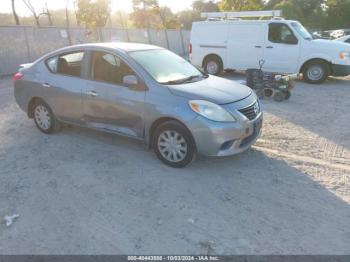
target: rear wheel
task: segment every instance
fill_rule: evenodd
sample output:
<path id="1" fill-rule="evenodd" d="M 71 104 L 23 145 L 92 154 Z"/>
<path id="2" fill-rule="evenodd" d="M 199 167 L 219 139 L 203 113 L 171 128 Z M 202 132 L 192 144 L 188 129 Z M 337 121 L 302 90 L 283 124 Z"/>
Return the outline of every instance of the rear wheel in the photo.
<path id="1" fill-rule="evenodd" d="M 204 62 L 204 71 L 208 74 L 214 75 L 218 75 L 223 71 L 223 67 L 221 59 L 217 56 L 212 55 L 207 57 Z"/>
<path id="2" fill-rule="evenodd" d="M 195 158 L 195 145 L 191 136 L 185 127 L 178 123 L 174 121 L 170 121 L 162 124 L 156 129 L 153 141 L 153 147 L 157 156 L 162 162 L 168 166 L 176 168 L 181 168 L 186 166 L 192 162 Z"/>
<path id="3" fill-rule="evenodd" d="M 259 99 L 264 99 L 265 93 L 264 95 L 264 90 L 262 89 L 258 89 L 255 91 L 257 96 L 258 96 Z"/>
<path id="4" fill-rule="evenodd" d="M 303 75 L 304 79 L 307 83 L 314 84 L 318 84 L 323 82 L 327 79 L 330 74 L 330 71 L 329 66 L 326 62 L 322 61 L 313 61 L 309 63 L 304 67 L 303 71 Z"/>
<path id="5" fill-rule="evenodd" d="M 290 96 L 291 98 L 291 93 L 288 89 L 287 91 L 284 91 L 285 99 L 285 100 L 289 100 Z"/>
<path id="6" fill-rule="evenodd" d="M 32 108 L 34 121 L 38 129 L 42 132 L 46 134 L 50 134 L 54 133 L 59 130 L 60 126 L 60 124 L 56 118 L 55 117 L 51 109 L 44 101 L 40 100 L 39 100 L 34 103 L 34 104 Z"/>
<path id="7" fill-rule="evenodd" d="M 278 102 L 282 102 L 285 98 L 285 94 L 280 91 L 279 91 L 275 92 L 275 93 L 273 97 L 274 100 Z"/>

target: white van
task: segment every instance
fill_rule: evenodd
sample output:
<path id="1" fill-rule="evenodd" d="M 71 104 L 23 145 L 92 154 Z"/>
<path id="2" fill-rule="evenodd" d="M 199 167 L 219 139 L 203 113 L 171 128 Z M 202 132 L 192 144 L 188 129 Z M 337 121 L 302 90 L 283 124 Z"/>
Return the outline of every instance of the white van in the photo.
<path id="1" fill-rule="evenodd" d="M 340 42 L 325 40 L 314 40 L 307 30 L 298 22 L 279 18 L 274 18 L 277 11 L 260 11 L 256 12 L 203 13 L 201 17 L 206 17 L 207 21 L 194 22 L 192 26 L 190 48 L 190 60 L 194 65 L 202 67 L 207 73 L 217 75 L 223 70 L 245 70 L 251 68 L 258 68 L 261 60 L 266 61 L 262 70 L 280 73 L 303 73 L 305 81 L 312 83 L 320 83 L 326 80 L 328 76 L 341 76 L 350 75 L 350 46 Z M 269 16 L 274 17 L 271 20 L 241 20 L 236 17 L 250 17 Z"/>

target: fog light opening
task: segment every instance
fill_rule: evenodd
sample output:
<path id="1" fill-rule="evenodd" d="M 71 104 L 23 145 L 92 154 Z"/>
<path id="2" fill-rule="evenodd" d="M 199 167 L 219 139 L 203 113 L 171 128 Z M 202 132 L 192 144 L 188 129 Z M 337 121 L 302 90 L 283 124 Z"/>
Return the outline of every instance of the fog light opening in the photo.
<path id="1" fill-rule="evenodd" d="M 232 144 L 236 141 L 234 140 L 230 140 L 232 141 L 228 141 L 222 144 L 221 148 L 220 146 L 220 151 L 228 150 L 229 149 L 234 145 Z"/>

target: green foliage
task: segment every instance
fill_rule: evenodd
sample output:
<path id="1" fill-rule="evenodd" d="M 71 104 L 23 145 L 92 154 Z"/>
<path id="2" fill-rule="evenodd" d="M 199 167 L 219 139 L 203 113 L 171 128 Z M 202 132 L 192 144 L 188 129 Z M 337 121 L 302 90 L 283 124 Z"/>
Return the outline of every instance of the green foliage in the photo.
<path id="1" fill-rule="evenodd" d="M 158 7 L 158 3 L 157 0 L 133 0 L 133 9 L 134 11 L 130 14 L 130 18 L 133 22 L 133 25 L 137 28 L 153 28 L 158 25 L 159 26 L 157 17 L 155 17 L 155 14 L 154 9 Z"/>
<path id="2" fill-rule="evenodd" d="M 71 26 L 81 25 L 91 29 L 105 26 L 108 20 L 111 26 L 125 27 L 144 28 L 148 27 L 157 29 L 170 28 L 179 28 L 190 29 L 193 21 L 201 20 L 200 15 L 201 12 L 231 11 L 252 10 L 262 10 L 279 9 L 283 10 L 283 16 L 288 19 L 294 19 L 299 21 L 309 28 L 322 29 L 329 29 L 350 28 L 350 0 L 220 0 L 195 0 L 192 5 L 191 9 L 185 10 L 174 14 L 168 7 L 159 7 L 157 0 L 132 0 L 134 11 L 130 14 L 118 12 L 110 15 L 110 0 L 75 0 L 77 8 L 76 14 L 73 9 L 69 11 L 69 19 Z M 54 26 L 66 26 L 65 14 L 65 10 L 50 10 L 52 21 Z M 0 25 L 15 25 L 15 20 L 12 14 L 0 14 Z M 35 25 L 36 23 L 32 16 L 19 17 L 21 25 Z M 40 24 L 44 26 L 50 24 L 46 16 L 40 16 Z M 122 1 L 131 1 L 129 0 L 119 0 Z"/>
<path id="3" fill-rule="evenodd" d="M 92 29 L 105 26 L 109 17 L 110 13 L 110 0 L 77 0 L 77 8 L 78 6 L 77 15 L 77 19 L 80 25 L 82 25 L 88 28 Z"/>
<path id="4" fill-rule="evenodd" d="M 247 10 L 251 11 L 256 10 L 260 10 L 263 8 L 263 4 L 262 0 L 222 0 L 219 5 L 221 11 L 240 11 Z"/>
<path id="5" fill-rule="evenodd" d="M 327 0 L 327 27 L 330 28 L 350 28 L 350 0 Z"/>
<path id="6" fill-rule="evenodd" d="M 197 0 L 193 2 L 191 10 L 186 10 L 182 11 L 177 14 L 178 19 L 181 25 L 184 29 L 191 29 L 192 23 L 194 21 L 202 20 L 200 14 L 203 12 L 219 12 L 219 6 L 216 2 L 212 1 L 207 1 Z"/>
<path id="7" fill-rule="evenodd" d="M 160 7 L 157 0 L 133 0 L 133 7 L 134 11 L 131 13 L 130 18 L 133 22 L 134 27 L 139 28 L 145 28 L 147 27 L 155 29 L 162 29 L 166 28 L 171 29 L 176 29 L 180 27 L 180 23 L 174 13 L 172 13 L 171 9 L 167 7 Z"/>
<path id="8" fill-rule="evenodd" d="M 193 11 L 198 13 L 207 12 L 217 12 L 219 11 L 219 7 L 218 4 L 212 1 L 205 1 L 197 0 L 193 2 L 192 7 Z"/>

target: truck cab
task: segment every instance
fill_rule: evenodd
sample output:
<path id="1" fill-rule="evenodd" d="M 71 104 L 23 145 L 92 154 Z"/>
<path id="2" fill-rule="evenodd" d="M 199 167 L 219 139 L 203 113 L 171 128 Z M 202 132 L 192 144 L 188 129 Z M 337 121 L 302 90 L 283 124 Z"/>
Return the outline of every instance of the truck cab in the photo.
<path id="1" fill-rule="evenodd" d="M 206 21 L 194 22 L 191 31 L 190 61 L 195 65 L 203 67 L 207 73 L 216 75 L 225 70 L 245 70 L 259 67 L 259 61 L 264 61 L 263 71 L 282 73 L 302 73 L 305 81 L 313 84 L 320 83 L 326 80 L 328 76 L 345 76 L 350 74 L 350 46 L 343 43 L 329 40 L 313 39 L 312 35 L 297 21 L 283 19 L 275 16 L 277 11 L 259 11 L 255 12 L 204 13 L 201 17 L 207 17 Z M 270 16 L 273 18 L 266 20 L 244 20 L 240 18 L 256 16 Z"/>

